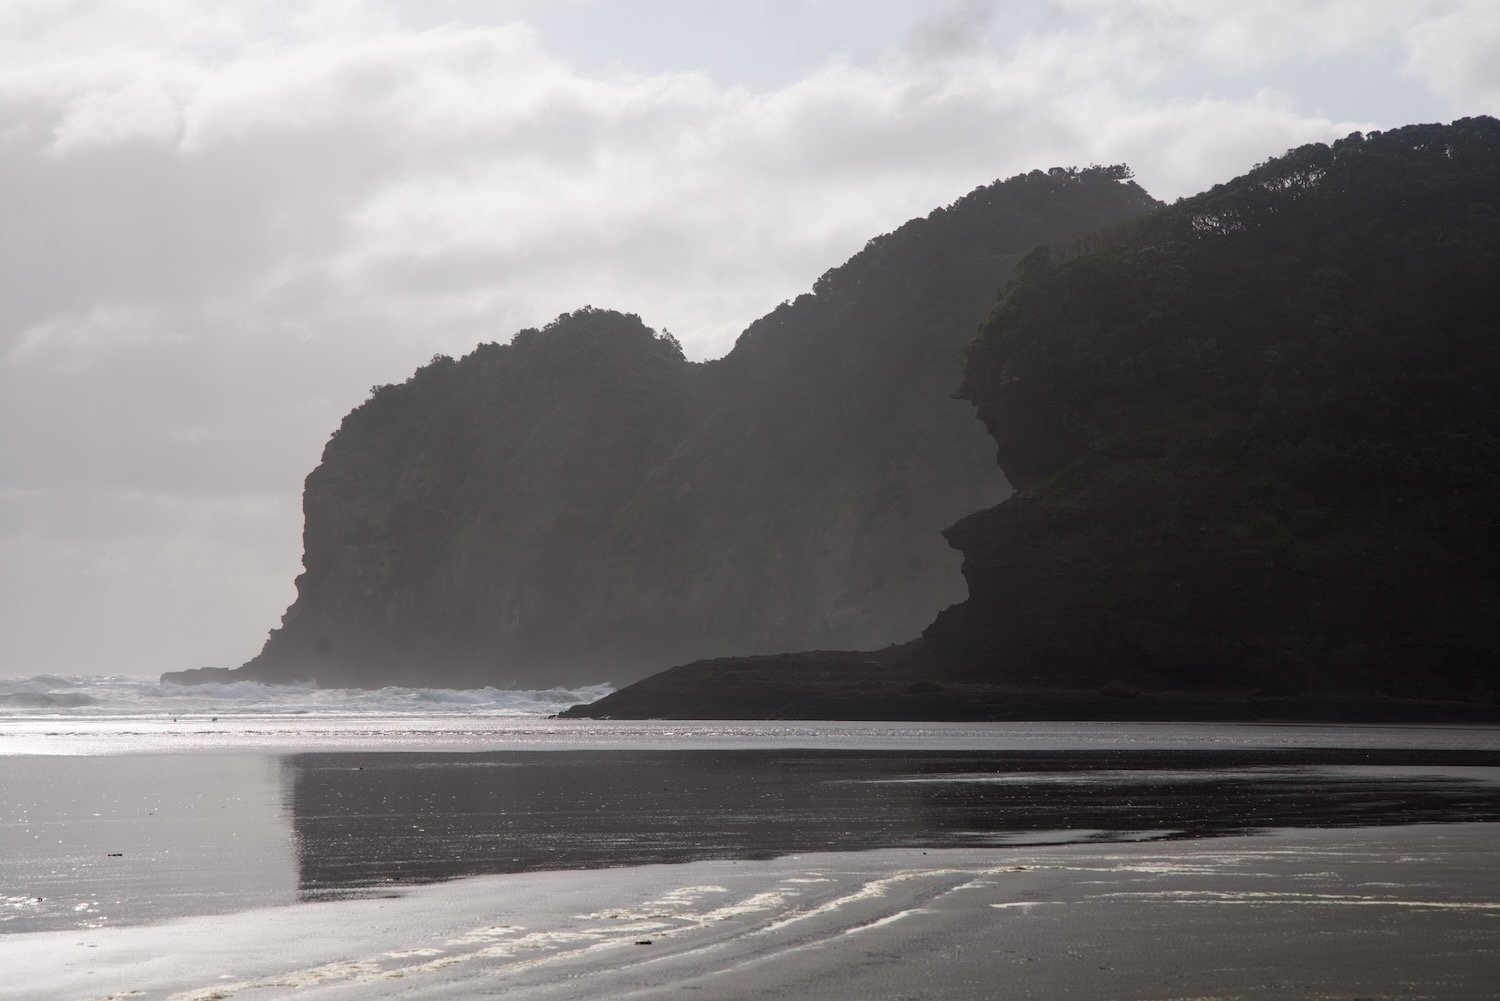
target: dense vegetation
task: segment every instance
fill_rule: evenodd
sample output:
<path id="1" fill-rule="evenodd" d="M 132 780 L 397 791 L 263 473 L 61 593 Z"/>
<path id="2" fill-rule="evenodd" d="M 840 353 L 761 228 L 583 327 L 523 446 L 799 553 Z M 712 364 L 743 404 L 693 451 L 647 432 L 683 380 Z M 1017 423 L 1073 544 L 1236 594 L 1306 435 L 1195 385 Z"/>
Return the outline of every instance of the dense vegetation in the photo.
<path id="1" fill-rule="evenodd" d="M 1238 178 L 1062 252 L 1033 251 L 969 353 L 966 388 L 998 442 L 1001 465 L 1020 492 L 1010 503 L 957 524 L 949 536 L 966 553 L 971 600 L 930 627 L 928 640 L 991 677 L 1115 679 L 1157 687 L 1241 686 L 1274 691 L 1324 688 L 1475 698 L 1494 695 L 1500 633 L 1500 122 L 1479 118 L 1399 129 L 1298 148 Z"/>
<path id="2" fill-rule="evenodd" d="M 1123 228 L 1114 247 L 1052 266 L 1046 247 L 1033 254 L 975 350 L 1002 352 L 1013 377 L 1041 385 L 1080 422 L 1076 430 L 1094 446 L 1107 448 L 1110 429 L 1101 404 L 1123 394 L 1191 406 L 1197 422 L 1179 426 L 1176 463 L 1207 463 L 1264 476 L 1338 500 L 1393 501 L 1473 489 L 1493 491 L 1500 478 L 1495 339 L 1500 246 L 1500 191 L 1496 187 L 1497 138 L 1489 120 L 1470 120 L 1451 127 L 1424 126 L 1297 149 L 1238 179 Z"/>

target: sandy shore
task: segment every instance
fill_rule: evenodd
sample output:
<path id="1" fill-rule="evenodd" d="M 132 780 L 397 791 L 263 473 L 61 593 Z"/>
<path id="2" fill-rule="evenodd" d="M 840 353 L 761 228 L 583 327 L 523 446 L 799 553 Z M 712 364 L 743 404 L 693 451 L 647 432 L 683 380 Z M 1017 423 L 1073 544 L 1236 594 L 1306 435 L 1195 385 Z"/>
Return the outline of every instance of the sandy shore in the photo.
<path id="1" fill-rule="evenodd" d="M 420 888 L 395 897 L 302 904 L 133 927 L 0 936 L 0 999 L 317 999 L 451 998 L 592 999 L 691 997 L 700 999 L 1097 998 L 1493 998 L 1500 971 L 1500 825 L 1460 825 L 1309 831 L 1191 841 L 802 855 L 765 862 L 704 862 L 597 871 L 488 876 Z"/>

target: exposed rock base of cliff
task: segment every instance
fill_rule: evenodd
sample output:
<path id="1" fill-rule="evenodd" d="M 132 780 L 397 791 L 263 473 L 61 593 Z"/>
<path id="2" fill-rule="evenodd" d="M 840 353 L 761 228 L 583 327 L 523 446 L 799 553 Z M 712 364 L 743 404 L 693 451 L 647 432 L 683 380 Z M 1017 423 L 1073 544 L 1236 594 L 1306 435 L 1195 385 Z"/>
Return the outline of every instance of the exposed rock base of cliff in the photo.
<path id="1" fill-rule="evenodd" d="M 918 642 L 874 652 L 818 652 L 702 661 L 661 672 L 591 704 L 575 706 L 559 715 L 571 719 L 879 720 L 908 721 L 1064 721 L 1069 720 L 1405 723 L 1500 723 L 1500 705 L 1331 693 L 1279 695 L 1249 689 L 1144 691 L 1125 681 L 1110 681 L 1091 688 L 1011 685 L 974 680 Z"/>

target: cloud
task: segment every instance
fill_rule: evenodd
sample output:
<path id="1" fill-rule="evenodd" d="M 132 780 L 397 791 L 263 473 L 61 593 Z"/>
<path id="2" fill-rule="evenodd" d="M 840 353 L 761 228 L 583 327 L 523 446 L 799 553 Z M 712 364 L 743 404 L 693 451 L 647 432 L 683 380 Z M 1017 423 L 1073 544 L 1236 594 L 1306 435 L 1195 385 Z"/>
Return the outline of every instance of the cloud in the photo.
<path id="1" fill-rule="evenodd" d="M 0 673 L 61 627 L 48 606 L 87 618 L 129 612 L 174 629 L 210 574 L 235 604 L 207 618 L 224 663 L 248 656 L 279 613 L 297 564 L 296 496 L 328 433 L 373 383 L 399 380 L 437 351 L 458 354 L 586 303 L 628 309 L 678 335 L 694 358 L 722 354 L 744 325 L 855 252 L 866 239 L 996 178 L 1042 166 L 1127 161 L 1159 197 L 1189 194 L 1294 145 L 1401 123 L 1382 119 L 1383 90 L 1425 87 L 1441 101 L 1494 105 L 1496 18 L 1482 4 L 1333 1 L 1288 7 L 1270 0 L 1193 4 L 1167 0 L 1058 0 L 1028 7 L 956 0 L 913 22 L 905 4 L 787 6 L 814 26 L 888 17 L 884 46 L 850 53 L 832 33 L 757 88 L 723 82 L 689 35 L 672 51 L 645 15 L 656 62 L 632 64 L 632 38 L 617 39 L 617 59 L 588 59 L 526 22 L 467 18 L 417 25 L 418 7 L 396 3 L 14 1 L 0 6 L 0 473 L 0 493 L 32 501 L 0 504 L 0 539 L 11 548 L 4 586 L 27 593 L 25 611 L 0 622 Z M 1364 113 L 1325 115 L 1293 72 L 1355 53 L 1372 74 Z M 138 644 L 111 654 L 136 671 L 185 666 L 143 626 Z M 116 605 L 108 590 L 131 576 L 111 571 L 79 583 L 93 545 L 110 567 L 134 566 L 139 588 Z M 787 19 L 763 19 L 764 62 L 778 57 Z M 256 504 L 266 495 L 287 499 L 270 514 Z M 575 18 L 606 9 L 580 1 Z"/>
<path id="2" fill-rule="evenodd" d="M 986 33 L 996 19 L 998 0 L 949 0 L 913 24 L 908 34 L 908 48 L 918 56 L 940 58 L 977 50 L 983 46 Z"/>
<path id="3" fill-rule="evenodd" d="M 1148 54 L 1169 64 L 1195 62 L 1224 74 L 1254 72 L 1278 65 L 1332 57 L 1398 40 L 1404 30 L 1457 5 L 1463 0 L 1305 0 L 1292 8 L 1280 0 L 1053 0 L 1067 24 L 1062 34 L 1113 39 L 1124 53 Z"/>
<path id="4" fill-rule="evenodd" d="M 1404 35 L 1410 53 L 1404 69 L 1410 76 L 1422 82 L 1428 89 L 1470 109 L 1471 114 L 1500 112 L 1500 42 L 1500 7 L 1483 0 L 1471 0 L 1452 6 L 1440 15 L 1413 25 Z"/>

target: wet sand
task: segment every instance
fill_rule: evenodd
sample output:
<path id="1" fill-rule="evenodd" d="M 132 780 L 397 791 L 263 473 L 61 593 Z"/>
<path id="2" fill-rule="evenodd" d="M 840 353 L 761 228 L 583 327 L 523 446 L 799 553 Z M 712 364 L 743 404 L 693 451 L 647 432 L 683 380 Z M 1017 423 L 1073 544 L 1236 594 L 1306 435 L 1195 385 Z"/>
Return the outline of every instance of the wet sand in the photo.
<path id="1" fill-rule="evenodd" d="M 703 999 L 1009 999 L 1492 998 L 1500 978 L 1500 827 L 1491 823 L 1288 831 L 1187 841 L 821 853 L 754 862 L 711 861 L 594 871 L 536 872 L 480 877 L 412 889 L 399 896 L 312 903 L 130 927 L 0 937 L 0 968 L 29 974 L 0 980 L 4 1001 L 121 997 L 208 999 L 596 999 L 689 997 Z"/>
<path id="2" fill-rule="evenodd" d="M 1347 827 L 1500 820 L 1500 754 L 1493 750 L 1249 749 L 1041 751 L 863 751 L 786 749 L 497 752 L 462 754 L 409 752 L 0 758 L 0 799 L 10 810 L 0 821 L 0 934 L 114 926 L 314 900 L 388 893 L 416 885 L 480 875 L 731 859 L 764 860 L 793 853 L 895 848 L 938 849 L 1053 842 L 1218 837 L 1268 828 Z"/>
<path id="3" fill-rule="evenodd" d="M 264 754 L 231 743 L 216 752 L 0 756 L 0 1001 L 300 999 L 929 998 L 1491 998 L 1500 979 L 1500 752 L 1493 730 L 1061 726 L 908 731 L 837 725 L 802 747 L 809 735 L 596 724 L 615 745 L 434 753 L 385 748 Z"/>

